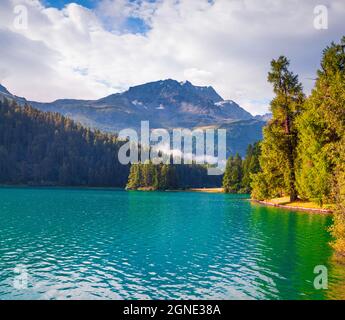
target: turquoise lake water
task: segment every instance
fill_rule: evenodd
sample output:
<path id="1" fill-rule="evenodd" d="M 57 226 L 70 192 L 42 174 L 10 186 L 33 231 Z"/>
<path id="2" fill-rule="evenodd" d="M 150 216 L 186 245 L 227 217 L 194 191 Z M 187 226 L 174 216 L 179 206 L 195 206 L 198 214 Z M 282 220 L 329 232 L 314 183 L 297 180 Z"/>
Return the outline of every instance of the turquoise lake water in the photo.
<path id="1" fill-rule="evenodd" d="M 345 297 L 345 267 L 336 263 L 328 243 L 331 239 L 326 229 L 331 223 L 331 217 L 317 214 L 299 213 L 256 205 L 238 196 L 218 194 L 175 192 L 133 192 L 93 189 L 62 189 L 0 188 L 0 299 L 332 299 Z M 315 276 L 313 270 L 318 264 L 328 267 L 328 290 L 316 290 L 313 284 Z"/>

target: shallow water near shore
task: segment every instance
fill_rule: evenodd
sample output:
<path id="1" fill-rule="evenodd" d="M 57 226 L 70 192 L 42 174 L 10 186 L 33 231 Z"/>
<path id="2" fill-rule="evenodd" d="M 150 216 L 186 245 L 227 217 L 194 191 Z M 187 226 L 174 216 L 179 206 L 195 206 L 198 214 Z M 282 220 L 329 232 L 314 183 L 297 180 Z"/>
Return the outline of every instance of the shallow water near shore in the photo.
<path id="1" fill-rule="evenodd" d="M 182 192 L 128 192 L 117 190 L 93 189 L 15 188 L 0 188 L 0 299 L 345 299 L 345 267 L 335 262 L 332 251 L 328 244 L 331 239 L 327 229 L 331 223 L 331 216 L 291 211 L 257 205 L 245 200 L 245 196 L 218 194 Z M 322 264 L 328 268 L 328 290 L 316 290 L 313 284 L 315 276 L 314 267 Z M 27 274 L 27 286 L 18 286 L 18 280 L 23 285 L 23 269 Z"/>

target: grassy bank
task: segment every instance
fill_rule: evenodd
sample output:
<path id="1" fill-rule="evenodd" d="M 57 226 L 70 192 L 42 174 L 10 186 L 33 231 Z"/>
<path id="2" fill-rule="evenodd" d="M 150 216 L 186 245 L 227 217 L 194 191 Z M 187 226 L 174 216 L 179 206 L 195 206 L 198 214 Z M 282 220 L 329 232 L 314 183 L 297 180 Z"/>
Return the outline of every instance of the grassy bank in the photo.
<path id="1" fill-rule="evenodd" d="M 223 188 L 191 188 L 193 189 L 188 189 L 188 191 L 192 192 L 196 192 L 213 193 L 224 193 L 224 192 Z"/>
<path id="2" fill-rule="evenodd" d="M 170 190 L 168 189 L 164 191 L 184 192 L 194 192 L 213 193 L 224 193 L 224 192 L 223 188 L 191 188 L 187 189 L 173 189 Z M 141 187 L 136 189 L 130 189 L 128 188 L 125 190 L 129 191 L 133 190 L 140 191 L 160 191 L 152 187 Z"/>
<path id="3" fill-rule="evenodd" d="M 283 197 L 281 198 L 277 198 L 261 201 L 253 200 L 254 202 L 259 203 L 265 205 L 295 210 L 300 210 L 319 213 L 324 213 L 328 214 L 332 213 L 334 209 L 334 205 L 330 204 L 326 204 L 321 207 L 316 202 L 297 200 L 299 201 L 290 202 L 289 197 Z"/>

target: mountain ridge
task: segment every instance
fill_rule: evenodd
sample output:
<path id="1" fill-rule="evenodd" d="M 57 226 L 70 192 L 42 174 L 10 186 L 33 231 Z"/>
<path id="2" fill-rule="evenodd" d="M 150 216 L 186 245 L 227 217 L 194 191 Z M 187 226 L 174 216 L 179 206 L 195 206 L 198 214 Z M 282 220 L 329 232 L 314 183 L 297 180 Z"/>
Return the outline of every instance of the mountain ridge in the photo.
<path id="1" fill-rule="evenodd" d="M 49 103 L 31 101 L 13 95 L 4 87 L 0 86 L 0 96 L 12 99 L 21 105 L 28 104 L 41 111 L 59 113 L 76 121 L 87 127 L 105 132 L 116 133 L 123 129 L 131 128 L 139 131 L 142 121 L 149 121 L 151 129 L 162 128 L 169 130 L 176 128 L 186 128 L 191 129 L 210 126 L 227 129 L 232 134 L 226 139 L 232 144 L 229 150 L 233 153 L 239 152 L 243 155 L 248 144 L 261 140 L 262 136 L 261 130 L 266 122 L 265 118 L 255 117 L 232 100 L 224 100 L 211 86 L 205 87 L 195 86 L 189 81 L 184 82 L 168 79 L 148 83 L 132 87 L 121 93 L 116 93 L 97 100 L 59 99 Z"/>
<path id="2" fill-rule="evenodd" d="M 192 128 L 197 126 L 224 123 L 231 121 L 254 119 L 252 115 L 232 100 L 225 100 L 210 86 L 195 86 L 189 81 L 181 82 L 171 79 L 166 79 L 147 83 L 131 87 L 126 91 L 109 95 L 100 99 L 94 100 L 68 99 L 59 99 L 49 103 L 30 101 L 10 94 L 5 87 L 0 91 L 22 104 L 26 102 L 40 110 L 58 112 L 84 124 L 88 126 L 95 126 L 100 129 L 108 131 L 118 131 L 127 127 L 139 128 L 141 119 L 151 121 L 152 128 L 164 127 L 168 129 L 176 127 Z"/>

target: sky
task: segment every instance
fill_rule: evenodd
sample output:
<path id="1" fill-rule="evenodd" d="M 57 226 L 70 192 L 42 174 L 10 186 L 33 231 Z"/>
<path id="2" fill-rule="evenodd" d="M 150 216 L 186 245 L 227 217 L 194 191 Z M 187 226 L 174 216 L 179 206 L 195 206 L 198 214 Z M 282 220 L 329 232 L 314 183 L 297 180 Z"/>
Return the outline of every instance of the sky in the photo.
<path id="1" fill-rule="evenodd" d="M 253 114 L 265 114 L 273 95 L 271 86 L 266 82 L 271 59 L 285 55 L 291 60 L 291 70 L 298 74 L 307 94 L 313 87 L 316 71 L 319 66 L 322 50 L 333 41 L 339 41 L 345 32 L 345 0 L 136 0 L 77 0 L 73 1 L 57 0 L 0 0 L 0 83 L 13 93 L 31 100 L 47 102 L 62 98 L 94 99 L 125 90 L 132 86 L 148 82 L 171 78 L 180 81 L 190 80 L 194 85 L 211 86 L 225 99 L 232 99 Z M 317 9 L 316 5 L 323 5 L 327 12 L 327 22 Z M 322 26 L 327 29 L 320 29 L 320 16 Z"/>
<path id="2" fill-rule="evenodd" d="M 73 2 L 82 6 L 89 8 L 93 8 L 96 6 L 97 0 L 77 0 L 73 1 L 59 0 L 43 0 L 42 3 L 44 5 L 47 7 L 54 7 L 60 9 L 61 9 L 70 3 Z"/>

